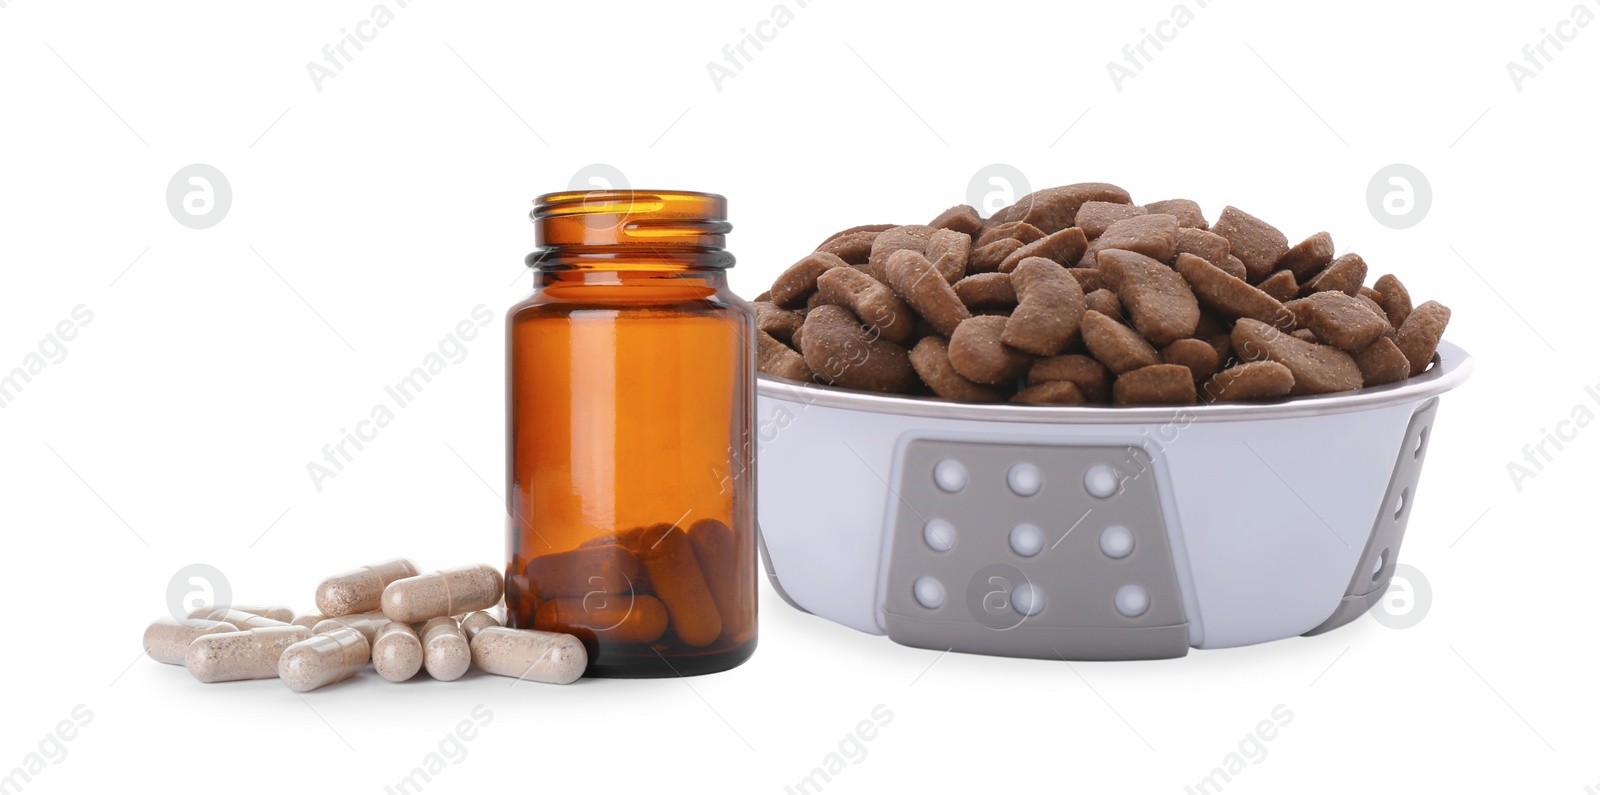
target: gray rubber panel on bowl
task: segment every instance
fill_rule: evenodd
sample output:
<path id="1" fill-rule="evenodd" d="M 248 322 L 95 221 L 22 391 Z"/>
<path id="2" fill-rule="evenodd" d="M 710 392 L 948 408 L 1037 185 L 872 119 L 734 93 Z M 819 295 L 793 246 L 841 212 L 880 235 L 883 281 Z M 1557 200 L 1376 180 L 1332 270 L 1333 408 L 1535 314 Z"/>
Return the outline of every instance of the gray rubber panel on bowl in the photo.
<path id="1" fill-rule="evenodd" d="M 887 635 L 906 646 L 1004 656 L 1078 660 L 1158 659 L 1185 656 L 1189 647 L 1186 621 L 1158 493 L 1158 477 L 1142 447 L 1001 444 L 918 440 L 906 444 L 900 474 L 883 609 Z M 1098 465 L 1112 467 L 1121 479 L 1115 494 L 1093 497 L 1085 486 L 1085 474 Z M 1017 465 L 1035 466 L 1042 482 L 1036 494 L 1021 496 L 1008 485 L 1008 473 Z M 937 465 L 946 460 L 957 461 L 966 470 L 965 486 L 952 493 L 942 489 L 933 476 Z M 1119 559 L 1102 550 L 1102 533 L 1114 525 L 1127 529 L 1133 548 Z M 1010 540 L 1013 527 L 1026 523 L 1038 527 L 1038 551 L 1030 556 L 1017 553 Z M 1144 590 L 1147 609 L 1131 617 L 1118 610 L 1116 596 L 1126 585 Z M 939 581 L 944 597 L 941 604 L 928 608 L 916 595 L 917 582 L 927 576 Z M 1043 608 L 1028 616 L 1013 600 L 1020 586 L 1042 596 Z M 924 535 L 929 520 L 948 522 L 954 536 L 933 534 L 948 549 L 940 552 Z M 925 588 L 925 597 L 941 589 Z"/>
<path id="2" fill-rule="evenodd" d="M 1318 635 L 1347 624 L 1370 610 L 1386 593 L 1395 570 L 1400 547 L 1411 511 L 1427 449 L 1428 437 L 1437 413 L 1438 398 L 1433 398 L 1417 409 L 1410 421 L 1386 492 L 1367 543 L 1359 560 L 1345 595 L 1331 616 L 1304 636 Z"/>

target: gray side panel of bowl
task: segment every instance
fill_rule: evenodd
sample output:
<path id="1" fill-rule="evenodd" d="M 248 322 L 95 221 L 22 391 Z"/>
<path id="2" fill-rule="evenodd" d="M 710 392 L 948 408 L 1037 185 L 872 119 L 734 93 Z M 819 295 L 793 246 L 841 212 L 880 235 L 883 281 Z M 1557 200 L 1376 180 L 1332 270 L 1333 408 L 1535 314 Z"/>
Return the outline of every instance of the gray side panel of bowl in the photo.
<path id="1" fill-rule="evenodd" d="M 1400 547 L 1416 496 L 1419 479 L 1427 450 L 1427 440 L 1437 413 L 1438 398 L 1432 398 L 1416 410 L 1408 426 L 1390 481 L 1367 544 L 1358 562 L 1345 595 L 1331 616 L 1321 624 L 1303 635 L 1310 636 L 1322 634 L 1351 622 L 1371 609 L 1387 591 L 1394 573 Z M 1394 507 L 1403 496 L 1404 503 L 1397 516 Z"/>
<path id="2" fill-rule="evenodd" d="M 1140 446 L 1030 445 L 921 440 L 906 444 L 895 495 L 897 504 L 882 608 L 887 635 L 905 646 L 1002 656 L 1076 660 L 1126 660 L 1183 657 L 1189 648 L 1187 623 L 1158 491 L 1160 484 L 1147 452 Z M 1085 490 L 1084 473 L 1097 465 L 1107 465 L 1121 473 L 1121 491 L 1101 500 Z M 1007 485 L 1007 472 L 1018 463 L 1031 463 L 1043 473 L 1043 487 L 1033 496 L 1018 496 Z M 960 461 L 967 473 L 966 486 L 953 494 L 942 491 L 931 476 L 936 464 L 946 459 Z M 1137 585 L 1148 593 L 1148 608 L 1139 616 L 1127 617 L 1117 611 L 1113 596 L 1125 585 Z M 1043 548 L 1030 557 L 1016 553 L 1009 540 L 1013 526 L 1030 523 L 1042 530 Z M 1114 559 L 1100 548 L 1103 529 L 1118 524 L 1133 532 L 1133 551 Z M 1043 611 L 1025 618 L 1011 603 L 1011 590 L 1026 583 L 1042 590 L 1045 600 Z M 936 551 L 924 537 L 924 521 L 937 517 L 954 525 L 954 547 Z M 944 602 L 932 609 L 914 597 L 914 583 L 922 576 L 936 577 L 945 590 Z"/>
<path id="3" fill-rule="evenodd" d="M 764 538 L 760 530 L 759 522 L 757 522 L 757 536 L 759 552 L 770 584 L 784 602 L 796 609 L 809 614 L 811 612 L 800 605 L 786 593 L 777 576 L 774 569 L 771 556 L 765 545 Z"/>

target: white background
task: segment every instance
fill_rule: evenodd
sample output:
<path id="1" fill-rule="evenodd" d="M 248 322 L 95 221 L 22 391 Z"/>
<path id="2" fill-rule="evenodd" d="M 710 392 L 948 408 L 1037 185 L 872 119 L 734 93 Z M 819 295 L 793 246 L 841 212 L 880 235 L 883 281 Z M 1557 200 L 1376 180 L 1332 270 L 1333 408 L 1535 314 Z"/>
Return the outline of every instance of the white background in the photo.
<path id="1" fill-rule="evenodd" d="M 1352 790 L 1554 792 L 1598 791 L 1593 492 L 1600 428 L 1585 428 L 1518 490 L 1506 467 L 1581 406 L 1600 415 L 1594 333 L 1595 116 L 1600 24 L 1558 29 L 1574 38 L 1517 87 L 1505 66 L 1573 13 L 1574 0 L 1471 6 L 1357 2 L 1318 6 L 1186 0 L 1195 18 L 1117 89 L 1105 66 L 1171 14 L 1175 2 L 873 5 L 820 0 L 802 9 L 718 89 L 706 70 L 777 2 L 471 4 L 385 0 L 395 17 L 319 91 L 305 66 L 371 13 L 373 0 L 295 5 L 1 1 L 0 23 L 0 372 L 21 365 L 79 304 L 94 316 L 0 413 L 5 635 L 0 775 L 21 763 L 81 704 L 93 714 L 23 791 L 101 791 L 115 787 L 380 792 L 397 784 L 482 704 L 493 716 L 424 791 L 467 789 L 781 792 L 797 785 L 880 704 L 892 715 L 825 791 L 1184 791 L 1205 777 L 1281 704 L 1294 716 L 1224 789 L 1235 793 Z M 584 681 L 564 689 L 478 675 L 455 683 L 362 681 L 299 697 L 276 681 L 208 686 L 138 655 L 143 625 L 165 612 L 168 581 L 184 565 L 203 562 L 225 573 L 237 601 L 309 601 L 324 574 L 399 553 L 432 567 L 503 559 L 502 311 L 526 293 L 530 200 L 597 162 L 619 169 L 633 185 L 717 191 L 730 197 L 735 288 L 749 297 L 834 229 L 869 222 L 918 223 L 967 198 L 967 183 L 990 163 L 1018 168 L 1034 188 L 1089 179 L 1120 183 L 1140 202 L 1183 195 L 1200 201 L 1212 219 L 1229 202 L 1270 220 L 1296 240 L 1319 230 L 1455 313 L 1447 337 L 1477 357 L 1477 377 L 1445 400 L 1402 557 L 1432 584 L 1424 620 L 1398 631 L 1365 617 L 1334 633 L 1156 663 L 1088 664 L 985 658 L 904 648 L 794 611 L 763 585 L 760 650 L 741 669 L 687 681 Z M 495 315 L 487 330 L 319 494 L 305 468 L 482 303 Z M 165 203 L 167 181 L 192 162 L 216 166 L 231 184 L 232 208 L 212 229 L 180 226 Z M 1368 180 L 1392 162 L 1416 166 L 1431 184 L 1431 208 L 1412 229 L 1381 226 L 1366 201 Z"/>

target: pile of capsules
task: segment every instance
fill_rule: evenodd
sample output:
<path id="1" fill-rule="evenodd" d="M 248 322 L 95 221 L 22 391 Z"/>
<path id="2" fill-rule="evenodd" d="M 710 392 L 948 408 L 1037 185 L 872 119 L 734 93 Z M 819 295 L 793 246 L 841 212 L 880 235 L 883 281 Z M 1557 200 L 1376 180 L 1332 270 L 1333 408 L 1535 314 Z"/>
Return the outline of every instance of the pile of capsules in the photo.
<path id="1" fill-rule="evenodd" d="M 414 562 L 400 557 L 325 578 L 316 591 L 317 612 L 297 616 L 287 606 L 265 605 L 206 606 L 191 611 L 187 618 L 161 618 L 150 624 L 143 637 L 145 652 L 157 662 L 184 666 L 196 679 L 204 683 L 279 678 L 296 692 L 306 692 L 351 678 L 363 671 L 370 661 L 380 676 L 394 683 L 409 680 L 424 668 L 435 680 L 454 681 L 464 675 L 472 664 L 487 673 L 553 684 L 568 684 L 580 678 L 587 666 L 587 653 L 581 641 L 569 634 L 503 627 L 500 604 L 505 588 L 501 573 L 491 565 L 470 565 L 421 574 Z"/>

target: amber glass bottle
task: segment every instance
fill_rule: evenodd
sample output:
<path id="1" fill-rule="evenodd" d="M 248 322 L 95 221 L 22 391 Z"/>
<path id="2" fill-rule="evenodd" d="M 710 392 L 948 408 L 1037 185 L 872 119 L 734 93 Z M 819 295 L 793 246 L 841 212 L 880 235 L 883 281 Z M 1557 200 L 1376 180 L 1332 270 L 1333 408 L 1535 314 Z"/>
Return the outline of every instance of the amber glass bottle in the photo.
<path id="1" fill-rule="evenodd" d="M 539 248 L 526 261 L 534 270 L 534 293 L 508 312 L 508 625 L 574 633 L 590 652 L 589 676 L 642 677 L 702 674 L 733 668 L 752 655 L 756 644 L 756 559 L 752 427 L 754 406 L 754 311 L 728 288 L 725 272 L 735 261 L 725 249 L 726 200 L 718 195 L 673 191 L 620 190 L 556 193 L 539 197 L 533 214 Z"/>

